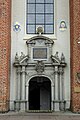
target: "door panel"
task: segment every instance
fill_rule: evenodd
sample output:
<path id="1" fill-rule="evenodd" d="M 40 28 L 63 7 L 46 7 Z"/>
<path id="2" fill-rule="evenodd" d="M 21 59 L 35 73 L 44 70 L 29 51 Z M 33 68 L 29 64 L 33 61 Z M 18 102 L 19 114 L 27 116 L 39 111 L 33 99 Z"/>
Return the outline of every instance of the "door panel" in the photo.
<path id="1" fill-rule="evenodd" d="M 29 109 L 32 110 L 50 110 L 51 108 L 51 82 L 47 79 L 49 78 L 42 77 L 36 78 L 36 76 L 34 80 L 34 78 L 30 81 L 29 88 Z"/>
<path id="2" fill-rule="evenodd" d="M 46 88 L 41 88 L 40 91 L 40 110 L 50 110 L 50 92 L 45 89 Z"/>

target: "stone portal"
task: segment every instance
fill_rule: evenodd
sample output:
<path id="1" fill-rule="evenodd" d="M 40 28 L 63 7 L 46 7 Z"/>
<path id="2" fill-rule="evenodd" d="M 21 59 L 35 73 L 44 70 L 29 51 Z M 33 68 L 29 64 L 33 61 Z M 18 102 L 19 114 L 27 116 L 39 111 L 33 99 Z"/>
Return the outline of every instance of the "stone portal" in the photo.
<path id="1" fill-rule="evenodd" d="M 26 41 L 28 50 L 28 54 L 26 56 L 22 51 L 20 56 L 16 53 L 15 59 L 14 66 L 16 69 L 16 79 L 17 77 L 16 84 L 16 97 L 14 101 L 14 109 L 19 110 L 52 110 L 56 111 L 65 110 L 66 108 L 66 101 L 64 95 L 64 72 L 65 72 L 64 68 L 66 67 L 65 58 L 63 53 L 62 53 L 60 58 L 57 51 L 54 55 L 52 53 L 54 40 L 48 38 L 41 35 L 30 38 Z"/>

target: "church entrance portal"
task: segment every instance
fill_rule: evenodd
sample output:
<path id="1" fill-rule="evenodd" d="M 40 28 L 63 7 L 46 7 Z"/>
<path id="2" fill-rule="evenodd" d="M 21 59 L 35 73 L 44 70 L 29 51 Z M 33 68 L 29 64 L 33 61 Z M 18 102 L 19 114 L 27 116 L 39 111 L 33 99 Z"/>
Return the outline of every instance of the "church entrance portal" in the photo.
<path id="1" fill-rule="evenodd" d="M 48 78 L 44 77 L 35 77 L 31 79 L 29 83 L 29 110 L 50 110 L 51 108 L 51 82 Z"/>
<path id="2" fill-rule="evenodd" d="M 66 66 L 65 57 L 63 53 L 61 54 L 61 58 L 58 54 L 58 52 L 54 53 L 56 54 L 52 54 L 53 52 L 53 47 L 54 41 L 51 39 L 47 37 L 40 35 L 30 38 L 26 41 L 27 47 L 28 48 L 27 50 L 28 52 L 26 56 L 22 51 L 20 57 L 17 52 L 15 56 L 14 68 L 15 66 L 16 68 L 16 91 L 14 103 L 14 109 L 19 110 L 49 110 L 58 111 L 65 110 L 67 105 L 66 102 L 69 103 L 65 99 L 65 94 L 64 94 L 66 89 L 64 88 L 65 86 L 66 77 L 64 73 L 65 73 L 64 67 L 65 68 Z M 32 77 L 33 76 L 35 77 Z"/>

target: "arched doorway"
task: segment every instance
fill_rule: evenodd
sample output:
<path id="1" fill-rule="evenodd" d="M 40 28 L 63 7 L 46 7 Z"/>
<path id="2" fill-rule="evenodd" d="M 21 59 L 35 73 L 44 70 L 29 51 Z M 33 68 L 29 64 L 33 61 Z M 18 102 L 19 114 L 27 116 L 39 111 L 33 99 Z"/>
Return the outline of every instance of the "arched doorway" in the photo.
<path id="1" fill-rule="evenodd" d="M 29 110 L 50 110 L 51 108 L 51 82 L 48 78 L 44 77 L 33 77 L 29 82 Z"/>

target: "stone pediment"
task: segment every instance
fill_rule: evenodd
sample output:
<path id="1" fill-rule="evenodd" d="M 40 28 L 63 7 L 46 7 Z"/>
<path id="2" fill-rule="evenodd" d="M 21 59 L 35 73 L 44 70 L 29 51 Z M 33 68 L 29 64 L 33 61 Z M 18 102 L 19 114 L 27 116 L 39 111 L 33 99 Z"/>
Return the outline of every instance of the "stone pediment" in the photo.
<path id="1" fill-rule="evenodd" d="M 53 39 L 51 39 L 45 36 L 39 35 L 37 36 L 35 36 L 31 38 L 27 39 L 26 44 L 35 44 L 37 39 L 37 41 L 40 40 L 44 40 L 45 42 L 45 44 L 53 44 L 54 43 Z"/>

